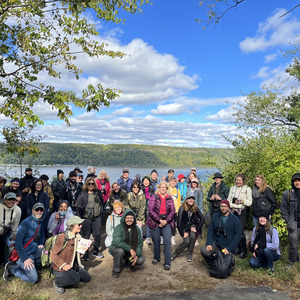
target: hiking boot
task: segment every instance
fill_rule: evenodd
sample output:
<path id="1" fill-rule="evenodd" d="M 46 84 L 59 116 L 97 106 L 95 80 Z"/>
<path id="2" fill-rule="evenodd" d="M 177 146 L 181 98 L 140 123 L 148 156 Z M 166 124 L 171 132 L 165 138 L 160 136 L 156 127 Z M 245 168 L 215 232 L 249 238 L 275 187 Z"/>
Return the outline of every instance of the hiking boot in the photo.
<path id="1" fill-rule="evenodd" d="M 274 269 L 272 269 L 268 268 L 267 271 L 268 275 L 270 275 L 270 276 L 274 275 Z"/>
<path id="2" fill-rule="evenodd" d="M 174 246 L 176 245 L 175 238 L 175 236 L 172 236 L 171 239 L 171 245 Z"/>
<path id="3" fill-rule="evenodd" d="M 176 252 L 175 254 L 174 252 L 171 256 L 171 259 L 172 261 L 175 260 L 175 259 L 177 256 Z"/>
<path id="4" fill-rule="evenodd" d="M 56 279 L 53 280 L 53 285 L 57 294 L 61 294 L 65 293 L 65 289 L 62 287 L 58 287 L 56 283 Z"/>
<path id="5" fill-rule="evenodd" d="M 93 256 L 99 259 L 105 258 L 104 257 L 104 256 L 102 252 L 94 250 L 93 252 Z"/>
<path id="6" fill-rule="evenodd" d="M 165 270 L 169 271 L 170 269 L 170 265 L 164 265 L 164 270 Z"/>
<path id="7" fill-rule="evenodd" d="M 192 254 L 188 253 L 187 254 L 187 262 L 191 262 L 192 260 Z"/>
<path id="8" fill-rule="evenodd" d="M 160 262 L 156 259 L 153 259 L 152 262 L 152 264 L 156 265 L 157 264 Z"/>
<path id="9" fill-rule="evenodd" d="M 84 261 L 89 261 L 89 253 L 90 252 L 86 251 L 83 256 L 82 259 Z"/>
<path id="10" fill-rule="evenodd" d="M 149 246 L 153 245 L 152 244 L 151 239 L 149 238 L 146 239 L 146 244 Z"/>
<path id="11" fill-rule="evenodd" d="M 5 264 L 3 276 L 3 280 L 6 281 L 11 281 L 13 277 L 13 275 L 10 271 L 10 269 L 13 264 L 13 262 L 10 262 L 9 260 L 9 262 Z"/>
<path id="12" fill-rule="evenodd" d="M 112 277 L 115 278 L 119 278 L 120 274 L 119 272 L 112 271 Z"/>

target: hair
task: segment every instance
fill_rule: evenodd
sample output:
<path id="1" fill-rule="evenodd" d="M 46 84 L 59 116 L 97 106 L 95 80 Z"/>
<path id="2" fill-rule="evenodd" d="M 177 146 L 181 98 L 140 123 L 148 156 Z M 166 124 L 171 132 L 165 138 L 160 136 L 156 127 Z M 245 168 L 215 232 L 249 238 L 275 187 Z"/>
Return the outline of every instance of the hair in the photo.
<path id="1" fill-rule="evenodd" d="M 115 183 L 112 183 L 109 196 L 110 197 L 113 195 L 114 191 L 113 192 L 113 187 L 115 184 L 119 186 L 120 186 L 118 182 L 113 182 Z"/>
<path id="2" fill-rule="evenodd" d="M 105 178 L 107 182 L 111 182 L 110 181 L 109 177 L 106 171 L 105 170 L 101 170 L 97 178 L 96 179 L 100 180 L 101 178 L 101 174 L 104 173 L 105 174 Z"/>
<path id="3" fill-rule="evenodd" d="M 173 181 L 179 182 L 178 181 L 176 177 L 173 177 L 170 179 L 170 182 Z"/>
<path id="4" fill-rule="evenodd" d="M 260 193 L 264 192 L 266 188 L 267 186 L 268 188 L 268 186 L 264 177 L 262 176 L 264 175 L 256 175 L 254 181 L 254 186 L 255 184 L 255 180 L 256 178 L 260 178 L 261 180 L 261 185 L 258 190 Z"/>
<path id="5" fill-rule="evenodd" d="M 95 167 L 91 166 L 88 166 L 87 171 L 88 174 L 93 174 L 94 172 Z"/>
<path id="6" fill-rule="evenodd" d="M 237 174 L 235 178 L 235 182 L 237 178 L 240 177 L 242 179 L 243 183 L 244 186 L 246 183 L 246 179 L 244 174 Z"/>
<path id="7" fill-rule="evenodd" d="M 86 178 L 85 182 L 82 188 L 83 190 L 88 191 L 88 185 L 90 182 L 91 181 L 95 182 L 94 183 L 94 187 L 93 190 L 94 192 L 98 189 L 96 185 L 95 179 L 90 177 Z"/>
<path id="8" fill-rule="evenodd" d="M 190 175 L 193 175 L 194 178 L 196 178 L 198 177 L 194 174 L 196 173 L 191 172 L 188 176 L 189 179 Z"/>
<path id="9" fill-rule="evenodd" d="M 131 242 L 130 246 L 135 252 L 138 244 L 138 234 L 136 222 L 136 217 L 134 217 L 134 221 L 131 228 Z M 125 243 L 129 244 L 130 238 L 130 234 L 126 222 L 124 222 L 125 232 Z M 125 220 L 127 216 L 127 214 L 126 213 Z"/>
<path id="10" fill-rule="evenodd" d="M 131 185 L 130 191 L 133 192 L 133 190 L 132 190 L 134 185 L 137 185 L 140 192 L 141 188 L 141 185 L 139 181 L 137 180 L 133 180 L 132 184 Z"/>
<path id="11" fill-rule="evenodd" d="M 184 200 L 182 204 L 183 209 L 187 212 L 190 210 L 192 213 L 196 213 L 197 209 L 197 206 L 194 200 L 194 204 L 191 206 L 188 204 L 186 200 Z"/>
<path id="12" fill-rule="evenodd" d="M 165 185 L 167 189 L 167 192 L 169 188 L 169 184 L 165 181 L 161 181 L 158 185 L 156 190 L 156 194 L 159 194 L 160 193 L 160 189 L 162 185 Z"/>
<path id="13" fill-rule="evenodd" d="M 144 184 L 144 180 L 148 180 L 149 182 L 149 186 L 151 183 L 150 178 L 148 176 L 144 176 L 142 179 L 142 184 Z"/>
<path id="14" fill-rule="evenodd" d="M 270 233 L 271 225 L 268 219 L 266 219 L 267 221 L 265 225 L 264 225 L 266 233 Z M 260 226 L 259 220 L 255 228 L 256 235 L 259 231 L 259 224 Z"/>
<path id="15" fill-rule="evenodd" d="M 74 227 L 75 224 L 71 224 L 73 225 L 68 225 L 67 227 L 67 231 L 72 231 Z"/>
<path id="16" fill-rule="evenodd" d="M 35 193 L 36 191 L 36 186 L 38 182 L 41 182 L 42 186 L 41 192 L 42 190 L 43 192 L 43 187 L 44 187 L 41 179 L 35 179 L 31 186 L 31 193 Z"/>

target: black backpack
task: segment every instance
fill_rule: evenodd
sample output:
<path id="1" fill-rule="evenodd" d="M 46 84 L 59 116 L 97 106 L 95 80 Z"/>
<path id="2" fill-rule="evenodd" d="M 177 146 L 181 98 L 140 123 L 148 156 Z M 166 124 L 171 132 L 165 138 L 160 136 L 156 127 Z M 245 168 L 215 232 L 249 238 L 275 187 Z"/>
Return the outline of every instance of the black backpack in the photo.
<path id="1" fill-rule="evenodd" d="M 217 278 L 222 279 L 228 278 L 231 274 L 233 272 L 235 263 L 235 259 L 233 255 L 229 254 L 226 255 L 222 253 L 220 249 L 218 249 L 216 256 L 216 257 L 213 263 L 210 267 L 210 276 Z"/>

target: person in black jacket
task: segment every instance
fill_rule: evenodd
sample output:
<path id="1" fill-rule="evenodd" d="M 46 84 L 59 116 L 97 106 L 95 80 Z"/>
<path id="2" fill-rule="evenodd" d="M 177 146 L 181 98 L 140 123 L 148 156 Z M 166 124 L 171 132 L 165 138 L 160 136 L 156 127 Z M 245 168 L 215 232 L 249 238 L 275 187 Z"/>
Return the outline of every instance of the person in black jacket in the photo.
<path id="1" fill-rule="evenodd" d="M 101 243 L 101 225 L 103 209 L 103 197 L 101 191 L 96 187 L 95 179 L 88 177 L 85 181 L 85 183 L 81 192 L 78 197 L 76 206 L 77 214 L 80 218 L 85 219 L 82 229 L 81 233 L 83 238 L 88 239 L 93 231 L 94 241 L 94 248 L 93 255 L 97 258 L 103 258 L 104 256 L 99 250 Z M 89 260 L 89 254 L 87 249 L 83 257 L 85 261 Z"/>
<path id="2" fill-rule="evenodd" d="M 53 192 L 55 199 L 53 203 L 53 212 L 57 212 L 58 210 L 58 204 L 60 201 L 60 194 L 59 194 L 62 187 L 65 185 L 64 174 L 63 170 L 59 169 L 57 171 L 57 178 L 54 179 L 51 184 L 51 188 Z M 62 199 L 65 200 L 67 199 Z"/>
<path id="3" fill-rule="evenodd" d="M 178 212 L 177 224 L 178 230 L 180 234 L 183 238 L 183 242 L 178 246 L 173 254 L 172 253 L 171 259 L 173 260 L 183 251 L 188 247 L 187 254 L 187 261 L 190 262 L 192 261 L 192 257 L 193 251 L 195 245 L 197 233 L 202 235 L 202 227 L 205 221 L 203 216 L 201 212 L 195 203 L 195 197 L 191 194 L 182 204 Z"/>
<path id="4" fill-rule="evenodd" d="M 25 170 L 25 175 L 20 181 L 20 185 L 19 189 L 20 189 L 22 193 L 23 201 L 26 199 L 27 195 L 28 194 L 33 183 L 36 178 L 32 176 L 32 168 L 28 167 Z"/>
<path id="5" fill-rule="evenodd" d="M 258 175 L 255 177 L 254 186 L 252 192 L 253 201 L 252 204 L 252 215 L 254 227 L 257 225 L 259 217 L 262 212 L 267 212 L 269 215 L 269 221 L 276 208 L 277 204 L 277 202 L 275 196 L 272 190 L 267 184 L 265 179 L 262 175 Z"/>

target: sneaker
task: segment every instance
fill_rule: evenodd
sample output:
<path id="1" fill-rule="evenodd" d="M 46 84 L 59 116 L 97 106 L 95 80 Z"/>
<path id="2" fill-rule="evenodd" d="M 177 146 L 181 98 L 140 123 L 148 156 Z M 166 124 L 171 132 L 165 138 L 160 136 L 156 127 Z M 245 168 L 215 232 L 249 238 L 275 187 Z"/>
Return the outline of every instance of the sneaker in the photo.
<path id="1" fill-rule="evenodd" d="M 82 259 L 84 261 L 89 261 L 89 255 L 88 251 L 86 251 L 83 256 Z"/>
<path id="2" fill-rule="evenodd" d="M 170 265 L 164 265 L 164 270 L 165 270 L 169 271 L 170 269 Z"/>
<path id="3" fill-rule="evenodd" d="M 188 253 L 187 254 L 187 262 L 191 262 L 192 260 L 192 254 Z"/>
<path id="4" fill-rule="evenodd" d="M 62 287 L 58 287 L 56 283 L 56 282 L 55 278 L 53 281 L 53 285 L 57 294 L 61 294 L 65 293 L 65 289 Z"/>
<path id="5" fill-rule="evenodd" d="M 156 259 L 153 259 L 152 262 L 152 264 L 156 265 L 157 264 L 160 262 Z"/>
<path id="6" fill-rule="evenodd" d="M 274 269 L 272 269 L 268 268 L 267 271 L 268 275 L 270 275 L 270 276 L 274 275 Z"/>
<path id="7" fill-rule="evenodd" d="M 102 252 L 98 251 L 94 251 L 93 254 L 93 256 L 99 259 L 105 258 L 104 257 L 104 256 Z"/>
<path id="8" fill-rule="evenodd" d="M 117 272 L 112 271 L 112 277 L 115 278 L 119 278 L 120 274 L 121 273 Z"/>
<path id="9" fill-rule="evenodd" d="M 174 246 L 176 245 L 175 238 L 175 236 L 172 236 L 171 239 L 171 245 Z"/>
<path id="10" fill-rule="evenodd" d="M 5 264 L 3 276 L 3 280 L 6 281 L 11 281 L 13 277 L 13 275 L 10 271 L 10 267 L 14 264 L 13 263 L 9 261 L 9 262 Z"/>
<path id="11" fill-rule="evenodd" d="M 195 245 L 196 248 L 199 244 L 198 240 L 196 240 Z"/>
<path id="12" fill-rule="evenodd" d="M 174 252 L 171 256 L 171 259 L 172 261 L 175 260 L 175 259 L 177 256 L 176 252 L 175 254 Z"/>
<path id="13" fill-rule="evenodd" d="M 163 237 L 161 235 L 160 240 L 160 244 L 163 245 Z"/>
<path id="14" fill-rule="evenodd" d="M 147 238 L 146 240 L 146 244 L 149 246 L 151 246 L 152 245 L 151 238 Z"/>

